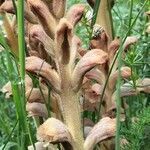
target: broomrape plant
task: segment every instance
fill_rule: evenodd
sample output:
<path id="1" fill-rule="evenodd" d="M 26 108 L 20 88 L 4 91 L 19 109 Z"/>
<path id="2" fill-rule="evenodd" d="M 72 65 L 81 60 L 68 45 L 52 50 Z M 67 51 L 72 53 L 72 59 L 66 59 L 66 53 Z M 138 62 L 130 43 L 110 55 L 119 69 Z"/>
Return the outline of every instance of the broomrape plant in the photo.
<path id="1" fill-rule="evenodd" d="M 117 91 L 116 86 L 117 80 L 120 76 L 125 82 L 128 78 L 128 83 L 124 83 L 121 87 L 121 98 L 131 95 L 135 95 L 141 92 L 150 93 L 150 78 L 145 78 L 141 80 L 136 80 L 137 88 L 134 88 L 130 80 L 132 76 L 132 71 L 130 67 L 126 66 L 121 66 L 120 71 L 118 67 L 118 60 L 114 61 L 120 46 L 122 47 L 123 51 L 121 55 L 122 59 L 126 58 L 126 53 L 132 44 L 134 44 L 139 40 L 135 37 L 127 37 L 122 45 L 120 38 L 113 38 L 110 11 L 112 4 L 108 1 L 101 0 L 93 29 L 93 34 L 89 44 L 89 50 L 83 49 L 81 40 L 75 35 L 74 31 L 76 26 L 84 14 L 85 4 L 78 4 L 74 5 L 66 11 L 66 0 L 26 0 L 24 4 L 25 30 L 26 50 L 27 52 L 25 60 L 25 71 L 26 69 L 25 82 L 26 110 L 29 117 L 33 117 L 35 120 L 39 119 L 39 126 L 37 123 L 37 138 L 38 142 L 28 147 L 28 149 L 45 149 L 46 146 L 49 149 L 57 149 L 55 145 L 51 144 L 61 143 L 58 149 L 91 150 L 99 143 L 102 149 L 114 149 L 113 138 L 115 137 L 116 127 L 116 116 L 115 112 L 116 108 L 116 95 Z M 18 15 L 15 2 L 10 0 L 5 1 L 0 1 L 1 3 L 0 10 L 3 16 L 3 25 L 6 32 L 7 40 L 11 49 L 12 53 L 15 58 L 19 57 L 18 49 L 16 23 L 16 15 Z M 8 97 L 13 94 L 10 83 L 7 83 L 2 90 L 6 95 Z M 91 120 L 83 116 L 84 112 L 90 112 L 95 115 Z M 124 108 L 121 107 L 121 117 L 119 120 L 124 121 L 125 119 Z M 92 8 L 94 6 L 95 1 L 88 1 Z M 39 82 L 35 84 L 32 80 L 33 76 Z M 127 105 L 124 101 L 125 109 Z M 111 71 L 112 64 L 113 66 Z"/>

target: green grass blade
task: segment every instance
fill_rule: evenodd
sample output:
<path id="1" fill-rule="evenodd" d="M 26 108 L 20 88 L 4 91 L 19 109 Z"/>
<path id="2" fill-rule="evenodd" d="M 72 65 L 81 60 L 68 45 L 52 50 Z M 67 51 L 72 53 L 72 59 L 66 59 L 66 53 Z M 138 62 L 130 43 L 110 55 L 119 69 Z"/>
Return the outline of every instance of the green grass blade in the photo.
<path id="1" fill-rule="evenodd" d="M 93 26 L 96 22 L 97 15 L 99 7 L 101 0 L 96 0 L 94 6 L 93 12 L 93 16 L 91 24 L 92 28 Z"/>
<path id="2" fill-rule="evenodd" d="M 142 7 L 137 16 L 133 22 L 129 27 L 129 29 L 127 33 L 125 38 L 123 40 L 118 52 L 117 56 L 118 60 L 118 64 L 119 76 L 117 82 L 117 87 L 116 102 L 117 113 L 116 122 L 116 131 L 115 144 L 116 148 L 115 146 L 115 150 L 120 150 L 120 124 L 121 126 L 120 122 L 121 106 L 121 87 L 120 89 L 121 85 L 121 74 L 122 60 L 123 44 L 125 41 L 125 40 L 130 33 L 132 28 L 134 25 L 139 15 L 140 15 L 148 0 L 146 0 Z M 130 11 L 131 15 L 132 17 L 132 14 Z M 133 5 L 133 3 L 130 4 Z M 131 10 L 132 12 L 132 7 Z"/>

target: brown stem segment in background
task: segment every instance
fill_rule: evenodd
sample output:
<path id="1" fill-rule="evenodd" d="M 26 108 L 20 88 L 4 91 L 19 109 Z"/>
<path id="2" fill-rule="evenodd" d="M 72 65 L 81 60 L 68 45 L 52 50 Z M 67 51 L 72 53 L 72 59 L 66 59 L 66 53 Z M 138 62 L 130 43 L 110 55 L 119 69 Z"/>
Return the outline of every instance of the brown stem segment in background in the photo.
<path id="1" fill-rule="evenodd" d="M 112 31 L 113 31 L 112 27 L 111 18 L 109 10 L 110 9 L 109 4 L 110 6 L 109 1 L 110 0 L 101 0 L 99 7 L 97 16 L 96 20 L 96 24 L 99 24 L 103 29 L 104 27 L 105 32 L 108 34 L 109 38 L 109 42 L 112 41 L 113 37 L 113 35 Z"/>
<path id="2" fill-rule="evenodd" d="M 3 22 L 7 37 L 8 41 L 12 51 L 15 56 L 18 56 L 18 46 L 17 35 L 15 35 L 13 28 L 12 28 L 10 23 L 9 20 L 9 19 L 5 13 L 3 13 Z"/>

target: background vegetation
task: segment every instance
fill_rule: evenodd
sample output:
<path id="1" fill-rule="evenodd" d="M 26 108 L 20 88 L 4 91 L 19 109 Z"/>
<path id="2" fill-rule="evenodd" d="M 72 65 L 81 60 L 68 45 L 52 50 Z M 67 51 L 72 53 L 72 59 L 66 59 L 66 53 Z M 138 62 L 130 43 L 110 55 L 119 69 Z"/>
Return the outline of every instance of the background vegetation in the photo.
<path id="1" fill-rule="evenodd" d="M 136 96 L 130 96 L 124 99 L 128 103 L 130 107 L 127 109 L 126 114 L 127 117 L 126 122 L 121 124 L 121 136 L 127 139 L 131 143 L 122 149 L 133 150 L 139 150 L 141 149 L 146 150 L 150 150 L 150 106 L 150 95 L 146 94 L 139 94 Z M 139 78 L 150 77 L 150 35 L 145 32 L 147 27 L 148 19 L 145 13 L 148 10 L 150 10 L 150 1 L 148 3 L 138 18 L 133 28 L 130 33 L 130 35 L 135 35 L 139 40 L 137 44 L 131 47 L 130 51 L 127 54 L 127 58 L 122 62 L 133 68 L 133 73 L 132 78 L 133 82 Z M 6 100 L 4 94 L 0 91 L 0 149 L 16 149 L 19 141 L 18 132 L 19 128 L 17 125 L 16 107 L 12 98 Z M 130 4 L 131 6 L 130 0 L 128 1 L 121 0 L 117 0 L 112 10 L 113 22 L 115 36 L 124 37 L 125 34 L 129 27 L 129 25 L 133 20 L 137 14 L 143 4 L 144 0 L 134 0 L 132 10 L 130 15 Z M 91 35 L 91 30 L 89 20 L 92 15 L 91 8 L 87 5 L 87 10 L 81 22 L 76 29 L 77 34 L 83 40 L 84 47 L 88 48 L 90 46 L 88 45 Z M 0 51 L 0 87 L 1 89 L 9 80 L 7 69 L 8 61 L 6 51 Z M 29 129 L 32 134 L 32 140 L 35 141 L 34 131 L 35 129 L 33 121 L 27 119 Z M 17 74 L 17 69 L 15 63 L 17 63 L 17 60 L 12 60 L 14 68 L 14 76 L 16 81 L 19 80 Z M 68 7 L 76 3 L 85 2 L 85 0 L 68 0 Z M 135 118 L 138 120 L 135 124 L 131 118 Z M 3 48 L 0 46 L 0 50 Z"/>

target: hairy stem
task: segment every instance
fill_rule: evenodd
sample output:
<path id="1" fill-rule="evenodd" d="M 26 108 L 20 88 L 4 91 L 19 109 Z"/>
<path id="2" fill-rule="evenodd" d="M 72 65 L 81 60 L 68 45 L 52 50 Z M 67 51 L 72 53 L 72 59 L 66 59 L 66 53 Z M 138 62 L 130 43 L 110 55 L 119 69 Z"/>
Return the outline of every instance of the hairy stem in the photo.
<path id="1" fill-rule="evenodd" d="M 62 63 L 60 69 L 62 80 L 62 84 L 61 82 L 62 87 L 62 91 L 60 96 L 61 96 L 63 107 L 63 114 L 66 125 L 67 125 L 70 132 L 72 136 L 73 141 L 72 145 L 74 150 L 83 150 L 83 137 L 81 121 L 80 109 L 79 105 L 78 96 L 78 92 L 77 94 L 74 90 L 73 92 L 73 87 L 71 85 L 71 74 L 67 65 L 62 65 Z"/>

